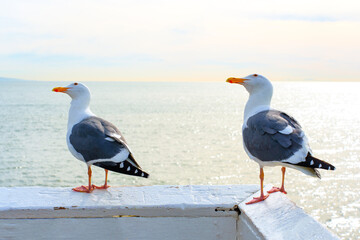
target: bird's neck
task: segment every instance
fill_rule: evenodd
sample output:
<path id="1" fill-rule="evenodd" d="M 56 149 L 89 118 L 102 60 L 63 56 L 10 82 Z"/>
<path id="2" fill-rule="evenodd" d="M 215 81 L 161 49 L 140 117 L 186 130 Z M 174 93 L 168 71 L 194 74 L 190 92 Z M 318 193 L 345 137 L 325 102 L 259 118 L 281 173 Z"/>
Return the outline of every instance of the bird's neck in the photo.
<path id="1" fill-rule="evenodd" d="M 68 122 L 68 130 L 69 130 L 76 124 L 82 120 L 86 118 L 91 116 L 95 116 L 96 115 L 92 113 L 89 107 L 90 101 L 90 99 L 86 98 L 75 98 L 77 99 L 72 99 L 71 104 L 69 111 Z"/>
<path id="2" fill-rule="evenodd" d="M 248 118 L 257 113 L 265 110 L 269 110 L 273 91 L 271 85 L 269 85 L 251 92 L 248 100 L 245 107 L 244 114 L 244 124 L 246 123 Z"/>

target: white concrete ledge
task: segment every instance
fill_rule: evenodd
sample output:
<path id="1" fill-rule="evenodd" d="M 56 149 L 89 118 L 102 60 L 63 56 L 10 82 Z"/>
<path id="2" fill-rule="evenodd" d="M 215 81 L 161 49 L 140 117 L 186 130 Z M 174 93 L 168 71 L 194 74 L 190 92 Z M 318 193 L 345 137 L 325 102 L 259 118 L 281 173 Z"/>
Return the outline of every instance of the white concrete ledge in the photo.
<path id="1" fill-rule="evenodd" d="M 253 194 L 258 195 L 258 185 L 230 185 L 228 186 L 154 186 L 132 187 L 113 187 L 106 190 L 96 190 L 90 194 L 73 192 L 70 188 L 56 188 L 34 187 L 0 188 L 0 239 L 94 239 L 100 237 L 104 239 L 250 239 L 338 239 L 320 224 L 280 193 L 272 194 L 265 202 L 249 205 L 244 205 Z"/>
<path id="2" fill-rule="evenodd" d="M 252 232 L 254 236 L 262 236 L 254 239 L 266 239 L 270 240 L 293 239 L 319 240 L 338 239 L 338 237 L 333 234 L 310 216 L 304 212 L 304 210 L 298 207 L 283 194 L 278 192 L 270 195 L 267 200 L 259 204 L 246 205 L 245 203 L 252 199 L 255 196 L 259 196 L 258 192 L 238 205 L 241 213 L 238 223 L 239 235 L 246 234 Z M 269 190 L 270 186 L 264 187 Z M 246 237 L 242 239 L 251 239 Z"/>
<path id="3" fill-rule="evenodd" d="M 75 217 L 100 217 L 104 218 L 116 216 L 128 215 L 132 215 L 144 217 L 197 216 L 222 216 L 227 215 L 237 216 L 237 211 L 214 211 L 217 209 L 230 209 L 258 190 L 257 185 L 234 185 L 230 186 L 154 186 L 132 187 L 112 187 L 106 190 L 96 190 L 90 194 L 74 192 L 69 188 L 54 188 L 34 187 L 12 188 L 0 188 L 1 195 L 0 200 L 0 218 L 52 218 Z"/>

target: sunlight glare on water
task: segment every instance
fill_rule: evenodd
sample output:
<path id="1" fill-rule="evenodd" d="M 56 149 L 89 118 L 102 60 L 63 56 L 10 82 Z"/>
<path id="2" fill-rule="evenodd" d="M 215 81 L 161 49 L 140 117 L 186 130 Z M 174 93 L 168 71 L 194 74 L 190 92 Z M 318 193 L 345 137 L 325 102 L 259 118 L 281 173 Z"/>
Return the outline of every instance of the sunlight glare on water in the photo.
<path id="1" fill-rule="evenodd" d="M 123 133 L 142 168 L 150 173 L 150 179 L 138 178 L 115 173 L 109 174 L 109 184 L 113 186 L 126 185 L 183 184 L 259 184 L 259 166 L 247 157 L 243 149 L 241 130 L 244 106 L 247 100 L 248 94 L 241 86 L 223 82 L 215 83 L 192 83 L 86 82 L 93 94 L 91 106 L 93 112 L 115 124 Z M 360 235 L 360 167 L 359 163 L 360 149 L 360 106 L 360 83 L 294 82 L 275 82 L 272 107 L 287 112 L 299 121 L 306 133 L 315 156 L 336 165 L 336 171 L 321 171 L 322 180 L 309 177 L 295 170 L 289 169 L 286 176 L 286 186 L 289 198 L 343 239 L 358 239 Z M 68 85 L 67 83 L 43 82 L 0 82 L 0 153 L 0 187 L 23 186 L 37 186 L 72 187 L 87 183 L 87 170 L 85 164 L 75 159 L 68 151 L 65 138 L 70 99 L 67 95 L 51 92 L 52 87 Z M 279 185 L 281 180 L 280 167 L 265 169 L 265 184 Z M 93 183 L 102 184 L 104 176 L 104 170 L 93 167 Z"/>

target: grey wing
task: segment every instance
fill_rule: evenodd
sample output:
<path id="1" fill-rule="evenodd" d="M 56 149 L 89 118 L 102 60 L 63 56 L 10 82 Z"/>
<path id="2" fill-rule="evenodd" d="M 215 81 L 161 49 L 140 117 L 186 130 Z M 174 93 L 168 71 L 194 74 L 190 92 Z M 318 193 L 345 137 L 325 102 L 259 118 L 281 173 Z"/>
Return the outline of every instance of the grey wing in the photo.
<path id="1" fill-rule="evenodd" d="M 128 159 L 130 161 L 137 167 L 141 169 L 140 165 L 138 164 L 133 156 L 132 152 L 125 139 L 121 132 L 118 130 L 116 126 L 109 122 L 100 118 L 99 118 L 101 121 L 104 128 L 105 135 L 110 139 L 106 139 L 109 141 L 111 139 L 121 144 L 130 152 Z"/>
<path id="2" fill-rule="evenodd" d="M 111 123 L 103 119 L 100 119 L 104 128 L 104 132 L 106 136 L 122 144 L 131 152 L 131 151 L 124 137 L 120 131 Z M 108 140 L 110 140 L 109 138 Z"/>
<path id="3" fill-rule="evenodd" d="M 100 159 L 109 159 L 113 157 L 119 153 L 127 147 L 123 144 L 115 141 L 110 141 L 108 140 L 103 120 L 99 118 L 95 117 L 91 117 L 84 120 L 73 126 L 72 131 L 69 138 L 71 143 L 76 151 L 80 153 L 84 158 L 86 162 L 93 160 Z"/>
<path id="4" fill-rule="evenodd" d="M 284 113 L 276 110 L 269 110 L 260 112 L 249 118 L 243 131 L 243 138 L 245 146 L 251 155 L 262 161 L 279 161 L 290 158 L 292 156 L 303 147 L 304 134 L 298 122 L 291 117 Z"/>

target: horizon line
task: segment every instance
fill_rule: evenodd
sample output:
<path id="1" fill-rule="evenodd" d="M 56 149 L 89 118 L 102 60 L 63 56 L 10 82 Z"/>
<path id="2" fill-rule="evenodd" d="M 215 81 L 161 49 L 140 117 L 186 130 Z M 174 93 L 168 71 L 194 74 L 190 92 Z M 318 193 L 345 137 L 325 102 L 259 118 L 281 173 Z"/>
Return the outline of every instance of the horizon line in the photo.
<path id="1" fill-rule="evenodd" d="M 29 81 L 38 82 L 77 82 L 75 81 L 82 82 L 220 82 L 222 81 L 214 80 L 205 80 L 207 81 L 199 80 L 175 80 L 171 81 L 161 80 L 60 80 L 62 81 L 56 80 L 40 80 L 26 79 L 7 77 L 0 77 L 0 82 L 3 81 L 18 81 L 31 82 Z M 360 78 L 359 80 L 329 80 L 315 79 L 303 80 L 295 79 L 293 80 L 271 80 L 271 82 L 360 82 Z M 227 78 L 224 78 L 225 83 Z"/>

